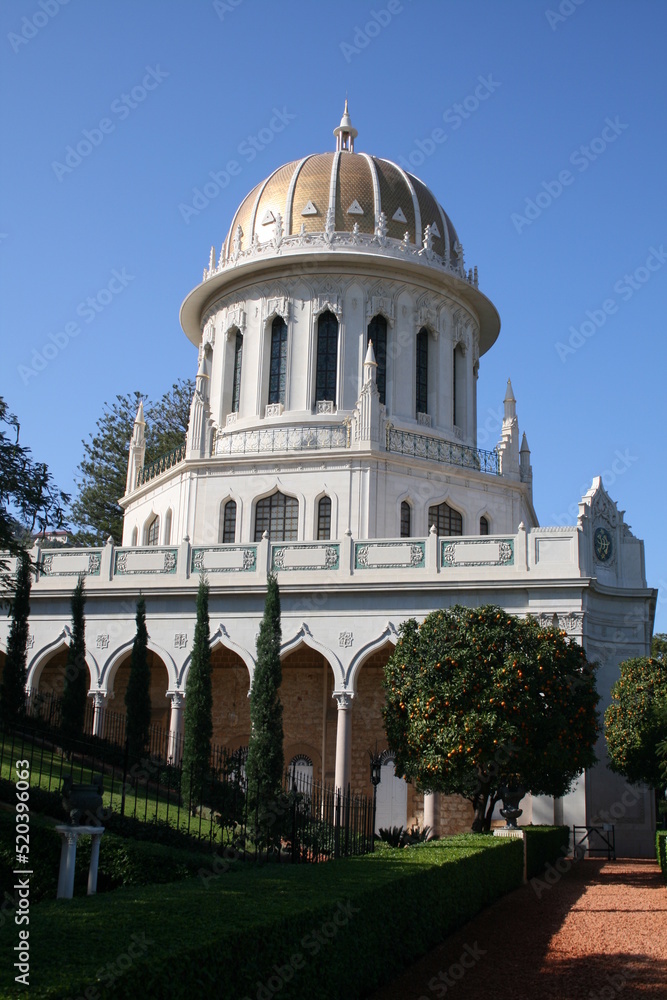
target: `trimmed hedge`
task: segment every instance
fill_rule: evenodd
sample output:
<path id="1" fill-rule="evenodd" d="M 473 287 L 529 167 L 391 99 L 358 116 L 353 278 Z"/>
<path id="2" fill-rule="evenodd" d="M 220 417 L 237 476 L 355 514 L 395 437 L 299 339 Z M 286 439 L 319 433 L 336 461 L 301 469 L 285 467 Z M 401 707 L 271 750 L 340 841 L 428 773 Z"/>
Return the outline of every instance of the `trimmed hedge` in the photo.
<path id="1" fill-rule="evenodd" d="M 656 834 L 656 856 L 661 868 L 664 877 L 667 882 L 667 830 L 659 830 Z"/>
<path id="2" fill-rule="evenodd" d="M 553 864 L 558 860 L 568 854 L 569 848 L 570 828 L 566 826 L 534 826 L 530 825 L 522 828 L 526 838 L 526 856 L 527 876 L 528 880 L 541 874 L 549 864 Z"/>
<path id="3" fill-rule="evenodd" d="M 223 997 L 233 1000 L 270 996 L 279 991 L 280 1000 L 357 998 L 395 975 L 494 900 L 522 884 L 522 843 L 481 835 L 466 835 L 398 850 L 382 849 L 373 855 L 314 865 L 238 865 L 205 887 L 202 880 L 114 892 L 98 897 L 43 903 L 31 913 L 30 934 L 31 965 L 30 997 L 55 999 L 89 994 L 92 1000 L 149 996 L 156 998 Z M 0 935 L 0 988 L 4 997 L 23 995 L 10 976 L 13 934 Z"/>
<path id="4" fill-rule="evenodd" d="M 105 832 L 101 842 L 98 875 L 98 892 L 106 892 L 125 886 L 143 886 L 166 883 L 194 877 L 203 869 L 210 868 L 212 856 L 165 847 L 155 844 L 130 840 Z M 31 814 L 30 821 L 30 868 L 33 873 L 30 882 L 30 900 L 33 905 L 43 899 L 55 899 L 57 888 L 61 842 L 60 836 L 48 821 Z M 13 896 L 14 874 L 14 813 L 2 810 L 0 814 L 0 899 L 5 899 L 5 893 Z M 82 837 L 78 843 L 74 894 L 86 894 L 92 841 L 90 837 Z"/>

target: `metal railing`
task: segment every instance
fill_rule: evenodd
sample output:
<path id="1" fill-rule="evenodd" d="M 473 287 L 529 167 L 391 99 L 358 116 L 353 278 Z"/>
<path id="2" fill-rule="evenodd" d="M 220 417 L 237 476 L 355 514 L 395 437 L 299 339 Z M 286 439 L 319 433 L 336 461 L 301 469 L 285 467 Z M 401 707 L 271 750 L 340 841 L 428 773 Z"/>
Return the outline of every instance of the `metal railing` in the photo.
<path id="1" fill-rule="evenodd" d="M 158 459 L 152 463 L 138 470 L 137 475 L 136 488 L 150 481 L 179 463 L 185 459 L 186 449 L 185 441 L 182 445 Z"/>
<path id="2" fill-rule="evenodd" d="M 349 425 L 331 425 L 298 426 L 288 427 L 281 426 L 264 428 L 253 430 L 243 430 L 220 434 L 217 438 L 215 448 L 215 455 L 252 454 L 297 451 L 312 451 L 322 449 L 350 448 Z"/>
<path id="3" fill-rule="evenodd" d="M 314 862 L 373 851 L 374 843 L 372 799 L 332 788 L 288 769 L 280 785 L 270 789 L 247 781 L 238 751 L 213 755 L 208 767 L 198 772 L 149 756 L 131 756 L 128 741 L 122 748 L 107 741 L 87 738 L 66 739 L 61 733 L 34 728 L 29 717 L 11 730 L 0 729 L 0 770 L 11 774 L 17 759 L 29 761 L 31 797 L 34 801 L 37 791 L 56 794 L 47 809 L 58 810 L 57 798 L 67 776 L 78 784 L 90 783 L 95 775 L 101 775 L 104 793 L 101 814 L 85 817 L 88 823 L 100 823 L 115 831 L 138 834 L 137 825 L 160 827 L 162 840 L 168 826 L 172 837 L 181 835 L 219 847 L 238 859 L 251 861 L 272 859 L 293 862 Z M 0 795 L 8 801 L 15 802 L 15 787 L 10 781 L 1 781 Z"/>
<path id="4" fill-rule="evenodd" d="M 386 432 L 386 447 L 387 451 L 412 457 L 436 461 L 445 464 L 458 466 L 496 475 L 500 475 L 498 453 L 451 442 L 427 435 L 401 430 L 388 426 Z"/>

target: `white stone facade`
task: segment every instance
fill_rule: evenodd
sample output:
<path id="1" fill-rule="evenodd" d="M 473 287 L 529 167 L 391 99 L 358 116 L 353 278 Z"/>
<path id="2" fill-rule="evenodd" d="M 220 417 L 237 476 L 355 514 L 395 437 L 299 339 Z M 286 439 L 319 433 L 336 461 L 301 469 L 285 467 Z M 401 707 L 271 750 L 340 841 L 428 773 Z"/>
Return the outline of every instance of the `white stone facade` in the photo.
<path id="1" fill-rule="evenodd" d="M 387 659 L 402 621 L 448 605 L 492 603 L 566 629 L 601 666 L 598 684 L 605 709 L 620 660 L 649 652 L 656 593 L 646 587 L 643 543 L 634 537 L 598 479 L 582 501 L 576 527 L 539 527 L 532 501 L 532 472 L 526 436 L 520 442 L 515 400 L 509 382 L 501 438 L 493 453 L 476 450 L 476 385 L 481 359 L 500 331 L 496 310 L 479 290 L 476 271 L 465 271 L 461 246 L 446 215 L 423 185 L 385 161 L 367 158 L 370 181 L 350 198 L 359 159 L 351 140 L 336 153 L 307 158 L 283 176 L 279 170 L 240 207 L 217 264 L 215 255 L 180 312 L 184 330 L 198 349 L 197 376 L 187 439 L 179 453 L 145 469 L 143 410 L 138 413 L 130 449 L 122 545 L 84 550 L 45 548 L 32 599 L 29 687 L 36 691 L 68 640 L 69 595 L 79 573 L 87 575 L 87 656 L 99 732 L 104 706 L 124 710 L 114 699 L 116 679 L 133 641 L 136 598 L 140 590 L 147 602 L 150 647 L 158 661 L 156 708 L 165 711 L 174 738 L 182 731 L 183 698 L 195 624 L 195 593 L 201 569 L 209 579 L 212 646 L 221 656 L 217 730 L 220 740 L 247 742 L 235 664 L 242 665 L 246 689 L 252 675 L 267 572 L 277 572 L 282 592 L 284 656 L 294 667 L 286 710 L 291 728 L 285 751 L 316 762 L 321 777 L 359 786 L 368 763 L 363 740 L 381 739 L 377 680 L 373 689 L 362 683 L 365 665 Z M 651 793 L 633 795 L 601 763 L 564 800 L 523 802 L 526 821 L 616 822 L 619 853 L 651 855 L 654 818 Z M 291 499 L 289 531 L 269 538 L 258 517 L 258 503 L 278 495 Z M 448 804 L 427 802 L 426 814 L 445 830 Z M 409 219 L 403 241 L 388 231 L 388 205 L 395 219 Z M 387 337 L 377 354 L 368 341 L 376 317 Z M 442 505 L 452 530 L 436 532 L 432 508 Z M 406 817 L 424 815 L 422 799 L 411 796 Z M 320 342 L 320 319 L 328 315 L 328 355 Z M 386 187 L 389 167 L 405 186 Z M 0 652 L 6 648 L 7 622 L 0 624 Z M 224 519 L 228 502 L 235 503 L 233 521 Z M 339 212 L 343 196 L 352 219 Z"/>

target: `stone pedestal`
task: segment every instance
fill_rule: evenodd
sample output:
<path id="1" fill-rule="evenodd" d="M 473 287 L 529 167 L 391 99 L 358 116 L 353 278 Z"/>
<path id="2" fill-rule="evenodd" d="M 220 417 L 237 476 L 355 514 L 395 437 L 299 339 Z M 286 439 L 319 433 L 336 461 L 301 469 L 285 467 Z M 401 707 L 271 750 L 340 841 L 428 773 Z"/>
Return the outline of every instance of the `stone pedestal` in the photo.
<path id="1" fill-rule="evenodd" d="M 56 831 L 62 836 L 62 843 L 57 894 L 57 898 L 71 899 L 73 895 L 77 842 L 79 837 L 87 835 L 92 837 L 91 857 L 88 878 L 87 895 L 96 894 L 99 859 L 100 840 L 106 829 L 98 826 L 71 826 L 61 825 L 56 827 Z"/>
<path id="2" fill-rule="evenodd" d="M 521 839 L 523 842 L 523 882 L 527 883 L 527 844 L 524 832 L 518 828 L 499 828 L 493 830 L 493 836 L 515 839 Z"/>

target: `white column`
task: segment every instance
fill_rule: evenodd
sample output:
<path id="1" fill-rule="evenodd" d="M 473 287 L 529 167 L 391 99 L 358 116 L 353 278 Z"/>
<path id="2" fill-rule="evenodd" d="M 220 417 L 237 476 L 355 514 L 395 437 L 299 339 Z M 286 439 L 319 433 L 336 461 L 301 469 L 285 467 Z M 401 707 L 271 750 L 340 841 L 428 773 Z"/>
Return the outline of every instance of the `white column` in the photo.
<path id="1" fill-rule="evenodd" d="M 433 792 L 424 792 L 424 808 L 423 827 L 430 826 L 432 834 L 437 834 L 437 823 L 436 819 L 437 801 L 437 793 Z"/>
<path id="2" fill-rule="evenodd" d="M 93 731 L 92 735 L 98 737 L 103 737 L 104 733 L 104 717 L 107 692 L 99 691 L 92 692 L 94 713 L 93 720 Z"/>
<path id="3" fill-rule="evenodd" d="M 335 788 L 346 795 L 350 778 L 351 738 L 351 694 L 347 692 L 338 692 L 333 695 L 337 702 L 337 725 L 335 771 Z"/>
<path id="4" fill-rule="evenodd" d="M 180 691 L 168 691 L 166 696 L 171 698 L 170 728 L 169 732 L 168 757 L 173 764 L 179 764 L 182 753 L 183 718 L 184 700 L 184 693 Z"/>

